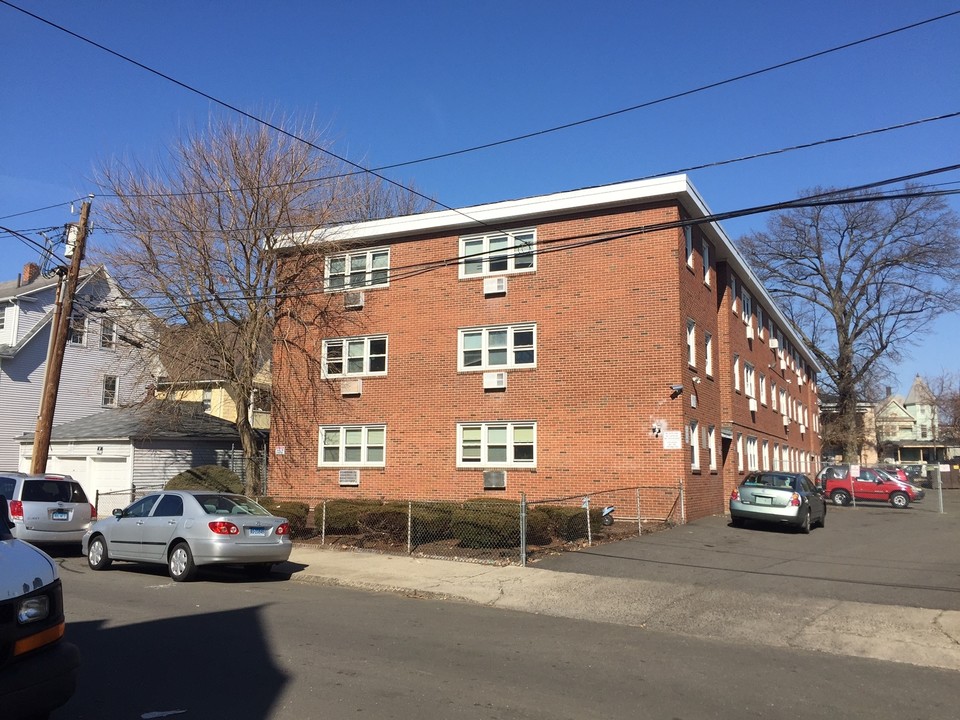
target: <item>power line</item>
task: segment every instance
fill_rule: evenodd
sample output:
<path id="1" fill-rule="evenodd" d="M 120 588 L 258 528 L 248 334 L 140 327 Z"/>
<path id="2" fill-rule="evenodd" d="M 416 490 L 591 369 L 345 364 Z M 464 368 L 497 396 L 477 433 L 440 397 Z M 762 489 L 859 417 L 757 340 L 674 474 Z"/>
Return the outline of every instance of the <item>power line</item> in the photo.
<path id="1" fill-rule="evenodd" d="M 940 21 L 960 14 L 960 10 L 953 11 L 775 64 L 621 109 L 488 143 L 399 163 L 372 168 L 366 168 L 346 158 L 302 138 L 220 99 L 42 17 L 17 6 L 7 0 L 0 0 L 1 3 L 129 63 L 213 102 L 240 115 L 332 157 L 354 168 L 360 173 L 370 174 L 383 181 L 451 211 L 457 210 L 381 174 L 384 171 L 491 148 L 552 133 L 643 109 L 761 75 Z M 330 178 L 344 177 L 338 174 Z M 309 180 L 297 182 L 314 182 Z"/>
<path id="2" fill-rule="evenodd" d="M 960 194 L 960 190 L 925 190 L 919 189 L 893 190 L 883 193 L 850 197 L 837 197 L 844 194 L 862 192 L 866 190 L 960 169 L 960 163 L 851 187 L 824 192 L 804 197 L 734 210 L 688 220 L 673 221 L 625 229 L 613 233 L 605 232 L 558 238 L 548 242 L 539 241 L 532 254 L 541 254 L 585 247 L 628 237 L 688 226 L 719 222 L 736 218 L 798 208 L 873 202 L 896 199 L 912 199 L 926 197 L 946 197 Z M 408 279 L 424 273 L 486 257 L 492 254 L 488 251 L 465 256 L 461 255 L 432 261 L 391 268 L 390 277 L 391 283 Z M 241 295 L 221 295 L 216 298 L 184 302 L 182 306 L 203 305 L 217 300 L 233 302 L 303 297 L 326 292 L 322 287 L 290 292 L 275 292 L 268 297 Z M 179 305 L 153 305 L 155 310 L 181 310 Z M 144 295 L 136 299 L 143 301 L 166 298 L 164 295 Z"/>

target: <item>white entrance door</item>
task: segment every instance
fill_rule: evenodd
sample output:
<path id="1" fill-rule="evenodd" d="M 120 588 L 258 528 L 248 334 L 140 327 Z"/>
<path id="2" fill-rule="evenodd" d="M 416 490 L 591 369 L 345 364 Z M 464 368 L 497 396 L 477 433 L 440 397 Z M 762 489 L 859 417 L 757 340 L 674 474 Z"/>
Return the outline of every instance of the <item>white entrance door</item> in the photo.
<path id="1" fill-rule="evenodd" d="M 90 457 L 90 472 L 89 491 L 95 493 L 99 490 L 100 496 L 98 510 L 98 517 L 110 517 L 114 508 L 123 508 L 130 504 L 131 500 L 129 493 L 131 486 L 131 481 L 128 458 L 102 457 Z"/>

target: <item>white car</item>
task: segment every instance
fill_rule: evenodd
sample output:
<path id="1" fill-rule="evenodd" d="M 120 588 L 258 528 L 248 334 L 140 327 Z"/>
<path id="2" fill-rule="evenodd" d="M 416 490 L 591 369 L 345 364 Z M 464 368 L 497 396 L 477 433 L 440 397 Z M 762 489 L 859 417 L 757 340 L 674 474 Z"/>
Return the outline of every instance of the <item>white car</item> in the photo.
<path id="1" fill-rule="evenodd" d="M 83 537 L 82 548 L 92 570 L 106 570 L 114 559 L 167 565 L 170 577 L 177 582 L 193 579 L 199 567 L 216 564 L 241 564 L 253 577 L 269 574 L 273 565 L 288 560 L 292 547 L 287 519 L 275 516 L 254 501 L 242 495 L 204 491 L 163 491 L 146 496 L 122 510 L 115 510 L 112 518 L 97 521 Z"/>
<path id="2" fill-rule="evenodd" d="M 9 506 L 9 516 L 13 524 L 12 533 L 14 537 L 35 544 L 45 545 L 60 544 L 79 544 L 83 536 L 97 516 L 96 508 L 90 503 L 80 484 L 68 475 L 46 474 L 28 474 L 16 472 L 0 472 L 0 494 L 7 498 Z"/>

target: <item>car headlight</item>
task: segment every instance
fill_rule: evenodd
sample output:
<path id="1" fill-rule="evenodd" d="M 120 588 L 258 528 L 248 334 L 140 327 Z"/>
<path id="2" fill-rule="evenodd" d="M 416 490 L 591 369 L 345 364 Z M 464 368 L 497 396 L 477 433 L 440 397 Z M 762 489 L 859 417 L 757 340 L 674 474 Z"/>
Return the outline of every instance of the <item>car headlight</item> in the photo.
<path id="1" fill-rule="evenodd" d="M 26 598 L 20 602 L 18 606 L 17 619 L 20 624 L 27 624 L 43 620 L 49 617 L 50 611 L 50 599 L 46 594 L 37 596 Z"/>

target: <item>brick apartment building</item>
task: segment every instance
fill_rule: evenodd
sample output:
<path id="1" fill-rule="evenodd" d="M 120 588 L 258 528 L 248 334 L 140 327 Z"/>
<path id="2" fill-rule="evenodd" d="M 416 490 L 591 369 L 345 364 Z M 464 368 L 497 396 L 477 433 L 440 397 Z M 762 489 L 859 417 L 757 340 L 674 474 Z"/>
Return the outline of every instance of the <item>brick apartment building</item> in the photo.
<path id="1" fill-rule="evenodd" d="M 310 252 L 281 256 L 284 299 L 279 302 L 273 361 L 273 409 L 269 495 L 310 501 L 340 497 L 459 500 L 481 496 L 538 499 L 592 493 L 614 488 L 682 486 L 686 519 L 724 512 L 731 490 L 751 468 L 813 472 L 820 454 L 816 362 L 718 224 L 705 220 L 709 211 L 684 174 L 350 225 L 290 240 Z"/>

